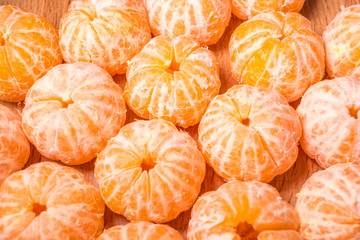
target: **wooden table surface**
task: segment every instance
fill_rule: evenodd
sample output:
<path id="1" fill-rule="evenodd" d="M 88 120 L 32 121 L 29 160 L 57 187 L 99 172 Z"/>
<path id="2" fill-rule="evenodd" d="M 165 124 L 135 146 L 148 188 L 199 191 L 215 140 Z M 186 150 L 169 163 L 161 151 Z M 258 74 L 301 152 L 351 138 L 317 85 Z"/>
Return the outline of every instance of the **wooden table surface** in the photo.
<path id="1" fill-rule="evenodd" d="M 296 201 L 295 195 L 300 189 L 302 185 L 309 176 L 321 168 L 300 149 L 299 155 L 297 160 L 293 167 L 284 174 L 276 177 L 270 184 L 277 188 L 284 199 L 294 205 Z M 321 34 L 326 26 L 340 10 L 342 6 L 348 6 L 356 4 L 360 4 L 360 0 L 306 0 L 301 13 L 312 22 L 316 33 Z M 61 17 L 66 10 L 71 0 L 0 0 L 0 5 L 11 4 L 29 10 L 46 18 L 58 28 Z M 241 22 L 233 16 L 229 25 L 224 35 L 216 45 L 210 46 L 210 49 L 214 51 L 220 64 L 220 72 L 222 84 L 221 93 L 223 93 L 236 83 L 231 74 L 229 61 L 228 44 L 231 34 Z M 224 181 L 214 173 L 210 167 L 207 167 L 207 174 L 204 181 L 201 194 L 208 191 L 217 189 Z M 179 231 L 185 236 L 187 226 L 190 216 L 190 211 L 186 211 L 168 224 Z M 125 218 L 117 214 L 113 213 L 107 208 L 105 214 L 105 227 L 108 228 L 112 226 L 127 223 Z M 82 172 L 90 182 L 96 184 L 93 174 L 94 160 L 91 162 L 75 167 Z M 49 160 L 39 154 L 36 149 L 32 145 L 31 155 L 26 167 L 34 163 Z M 23 106 L 23 102 L 17 103 L 0 102 L 0 103 L 20 112 Z M 114 80 L 124 88 L 125 80 L 125 76 L 116 76 Z M 185 130 L 197 140 L 197 126 Z M 128 108 L 127 122 L 131 122 L 138 118 Z M 298 103 L 291 104 L 296 107 Z"/>

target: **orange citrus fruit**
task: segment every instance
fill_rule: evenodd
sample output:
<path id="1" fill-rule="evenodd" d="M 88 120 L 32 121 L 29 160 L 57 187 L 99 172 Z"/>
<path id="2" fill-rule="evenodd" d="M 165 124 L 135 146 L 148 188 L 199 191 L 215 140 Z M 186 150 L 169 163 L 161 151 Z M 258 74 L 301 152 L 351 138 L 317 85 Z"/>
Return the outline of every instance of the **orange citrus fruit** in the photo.
<path id="1" fill-rule="evenodd" d="M 302 240 L 302 238 L 300 234 L 296 231 L 292 230 L 281 230 L 279 231 L 272 230 L 268 231 L 264 231 L 259 234 L 257 238 L 257 240 Z"/>
<path id="2" fill-rule="evenodd" d="M 226 93 L 215 97 L 209 106 L 199 125 L 198 131 L 199 135 L 199 146 L 206 159 L 208 164 L 212 167 L 216 173 L 227 180 L 235 179 L 242 180 L 256 180 L 264 182 L 270 182 L 275 176 L 283 173 L 289 169 L 297 159 L 298 151 L 298 144 L 301 134 L 301 124 L 297 113 L 288 103 L 285 98 L 278 93 L 270 89 L 264 88 L 259 88 L 247 85 L 236 85 L 228 90 Z"/>
<path id="3" fill-rule="evenodd" d="M 122 90 L 105 70 L 92 63 L 76 63 L 74 64 L 63 64 L 56 67 L 51 70 L 42 78 L 35 83 L 29 91 L 26 97 L 25 106 L 23 110 L 23 121 L 22 125 L 25 133 L 31 142 L 43 156 L 55 160 L 59 160 L 70 165 L 77 165 L 89 161 L 106 146 L 107 140 L 115 136 L 124 124 L 126 116 L 126 108 Z"/>
<path id="4" fill-rule="evenodd" d="M 26 169 L 12 174 L 6 180 L 0 187 L 0 239 L 8 240 L 17 239 L 26 239 L 30 240 L 37 239 L 93 239 L 101 234 L 104 226 L 104 221 L 103 217 L 105 206 L 98 189 L 87 181 L 85 179 L 82 174 L 73 168 L 62 166 L 56 163 L 48 162 L 43 162 L 32 165 Z"/>
<path id="5" fill-rule="evenodd" d="M 60 36 L 60 48 L 66 62 L 71 63 L 83 61 L 95 63 L 106 70 L 112 75 L 125 73 L 128 61 L 137 53 L 142 49 L 142 48 L 151 38 L 150 28 L 148 24 L 146 12 L 142 2 L 137 0 L 116 1 L 100 0 L 73 0 L 70 4 L 69 9 L 61 19 L 59 28 Z"/>
<path id="6" fill-rule="evenodd" d="M 315 159 L 322 168 L 326 168 L 337 163 L 356 162 L 360 162 L 360 80 L 353 77 L 343 77 L 332 80 L 325 80 L 310 87 L 302 99 L 300 104 L 297 109 L 303 126 L 303 133 L 300 142 L 303 149 L 309 157 Z"/>
<path id="7" fill-rule="evenodd" d="M 151 31 L 155 36 L 164 35 L 174 37 L 182 35 L 188 35 L 195 39 L 202 45 L 211 45 L 216 43 L 220 39 L 231 19 L 231 4 L 230 0 L 214 0 L 210 1 L 206 0 L 144 0 L 146 10 L 148 14 Z"/>
<path id="8" fill-rule="evenodd" d="M 144 49 L 131 60 L 127 72 L 127 82 L 125 88 L 124 95 L 128 105 L 138 116 L 148 119 L 161 118 L 170 121 L 178 126 L 187 127 L 197 124 L 201 119 L 209 103 L 218 93 L 220 89 L 219 67 L 214 53 L 207 49 L 200 47 L 196 41 L 187 36 L 181 36 L 173 38 L 166 36 L 160 36 L 152 39 L 144 48 Z"/>
<path id="9" fill-rule="evenodd" d="M 104 231 L 96 240 L 183 240 L 182 236 L 174 229 L 167 225 L 159 224 L 155 224 L 148 222 L 140 221 L 142 222 L 131 222 L 126 225 L 120 225 L 112 227 Z"/>
<path id="10" fill-rule="evenodd" d="M 251 18 L 260 13 L 267 12 L 275 11 L 290 12 L 299 12 L 304 4 L 305 0 L 248 0 L 232 0 L 232 13 L 240 19 L 243 20 L 247 20 Z"/>
<path id="11" fill-rule="evenodd" d="M 195 142 L 188 133 L 179 131 L 173 124 L 164 120 L 153 120 L 149 121 L 141 120 L 126 125 L 122 128 L 117 136 L 111 139 L 105 149 L 98 155 L 95 165 L 95 178 L 99 184 L 101 193 L 106 204 L 113 212 L 121 214 L 132 221 L 149 221 L 158 223 L 167 222 L 177 217 L 180 213 L 189 209 L 195 201 L 198 196 L 205 173 L 205 162 Z"/>
<path id="12" fill-rule="evenodd" d="M 192 209 L 187 236 L 189 240 L 215 239 L 228 240 L 239 240 L 243 237 L 246 237 L 243 230 L 246 225 L 254 232 L 255 236 L 263 231 L 274 230 L 296 230 L 298 226 L 299 222 L 298 216 L 294 208 L 289 204 L 281 199 L 279 192 L 274 188 L 267 184 L 254 181 L 246 182 L 236 180 L 223 184 L 218 190 L 205 193 L 197 200 Z"/>
<path id="13" fill-rule="evenodd" d="M 346 76 L 353 74 L 360 79 L 360 44 L 359 40 L 360 36 L 360 28 L 358 27 L 360 23 L 360 4 L 358 5 L 354 5 L 344 9 L 339 13 L 335 17 L 326 28 L 323 34 L 323 38 L 326 54 L 326 68 L 327 72 L 331 78 Z"/>
<path id="14" fill-rule="evenodd" d="M 21 125 L 21 118 L 16 114 L 6 107 L 0 104 L 0 186 L 6 178 L 12 173 L 23 168 L 25 164 L 28 160 L 30 153 L 30 145 L 22 130 Z"/>
<path id="15" fill-rule="evenodd" d="M 24 100 L 26 93 L 36 80 L 42 77 L 49 70 L 63 61 L 58 42 L 59 36 L 56 28 L 44 18 L 14 6 L 6 5 L 0 7 L 0 74 L 0 100 L 14 102 L 16 102 Z"/>
<path id="16" fill-rule="evenodd" d="M 306 181 L 297 197 L 296 209 L 300 218 L 300 232 L 304 239 L 309 240 L 355 240 L 360 239 L 360 164 L 346 163 L 332 166 L 325 170 L 320 171 L 314 174 Z"/>
<path id="17" fill-rule="evenodd" d="M 271 12 L 269 13 L 262 13 L 243 23 L 235 29 L 231 37 L 229 45 L 232 73 L 234 78 L 240 83 L 270 88 L 275 90 L 282 94 L 290 103 L 300 98 L 310 85 L 320 81 L 323 77 L 325 69 L 325 60 L 324 49 L 321 38 L 314 32 L 310 21 L 298 13 L 293 12 L 291 13 Z"/>

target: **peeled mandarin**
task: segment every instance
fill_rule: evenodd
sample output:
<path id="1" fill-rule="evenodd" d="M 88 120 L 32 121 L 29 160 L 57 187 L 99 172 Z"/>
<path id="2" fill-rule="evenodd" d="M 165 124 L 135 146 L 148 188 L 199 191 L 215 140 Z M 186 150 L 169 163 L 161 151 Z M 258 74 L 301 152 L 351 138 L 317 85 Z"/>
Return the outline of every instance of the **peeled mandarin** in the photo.
<path id="1" fill-rule="evenodd" d="M 315 159 L 322 168 L 326 168 L 337 163 L 356 162 L 360 162 L 360 80 L 353 77 L 343 77 L 332 80 L 325 80 L 310 87 L 302 99 L 300 104 L 297 109 L 303 126 L 303 133 L 300 142 L 303 149 L 309 157 Z"/>
<path id="2" fill-rule="evenodd" d="M 299 12 L 304 4 L 305 0 L 232 0 L 232 13 L 240 19 L 243 20 L 247 20 L 251 18 L 260 13 L 267 12 L 275 11 L 290 12 Z"/>
<path id="3" fill-rule="evenodd" d="M 182 236 L 174 229 L 167 225 L 159 224 L 155 224 L 148 222 L 141 221 L 143 222 L 131 222 L 126 225 L 120 225 L 112 227 L 104 231 L 96 240 L 183 240 Z"/>
<path id="4" fill-rule="evenodd" d="M 175 218 L 182 212 L 190 209 L 198 196 L 205 173 L 205 162 L 194 140 L 185 132 L 180 131 L 172 124 L 164 120 L 156 120 L 146 121 L 142 120 L 125 125 L 120 131 L 118 135 L 110 140 L 104 150 L 98 155 L 95 165 L 95 177 L 100 187 L 101 194 L 107 205 L 113 212 L 123 215 L 131 221 L 149 221 L 157 223 L 167 222 Z"/>
<path id="5" fill-rule="evenodd" d="M 255 181 L 245 182 L 236 180 L 223 184 L 219 189 L 205 193 L 197 200 L 192 209 L 187 236 L 189 240 L 217 239 L 226 240 L 238 240 L 248 236 L 241 230 L 250 227 L 255 236 L 264 231 L 274 230 L 282 232 L 281 230 L 296 230 L 299 223 L 299 218 L 294 208 L 289 204 L 281 199 L 279 192 L 274 188 L 267 184 Z M 277 238 L 280 239 L 291 239 L 289 238 Z"/>
<path id="6" fill-rule="evenodd" d="M 8 240 L 17 239 L 29 240 L 38 239 L 93 239 L 100 235 L 104 226 L 104 220 L 103 218 L 105 206 L 98 189 L 87 181 L 82 174 L 73 168 L 62 166 L 56 163 L 50 162 L 43 162 L 32 165 L 24 170 L 11 174 L 0 187 L 0 239 Z"/>
<path id="7" fill-rule="evenodd" d="M 144 49 L 131 60 L 127 72 L 127 82 L 125 88 L 124 95 L 128 105 L 138 116 L 147 119 L 152 119 L 161 118 L 170 121 L 178 126 L 185 127 L 192 126 L 199 123 L 209 103 L 219 92 L 221 83 L 219 76 L 219 67 L 214 53 L 206 48 L 201 47 L 196 41 L 187 36 L 181 36 L 173 38 L 166 36 L 160 36 L 152 39 L 144 48 Z"/>
<path id="8" fill-rule="evenodd" d="M 257 240 L 301 240 L 303 239 L 300 234 L 296 231 L 292 230 L 281 230 L 279 231 L 272 230 L 268 231 L 264 231 L 259 234 L 257 238 Z"/>
<path id="9" fill-rule="evenodd" d="M 59 36 L 56 28 L 44 18 L 17 7 L 9 5 L 4 5 L 0 7 L 0 74 L 0 100 L 4 101 L 17 102 L 24 100 L 27 91 L 33 85 L 35 81 L 43 76 L 53 67 L 63 62 L 62 57 L 58 42 Z"/>
<path id="10" fill-rule="evenodd" d="M 358 5 L 354 5 L 344 9 L 339 13 L 335 17 L 326 28 L 323 34 L 323 38 L 326 54 L 326 70 L 329 76 L 333 78 L 351 75 L 353 74 L 358 78 L 360 78 L 360 44 L 359 40 L 360 36 L 360 28 L 358 27 L 360 23 L 360 4 Z"/>
<path id="11" fill-rule="evenodd" d="M 243 23 L 235 29 L 231 37 L 229 45 L 232 75 L 238 82 L 255 86 L 271 88 L 282 94 L 289 102 L 295 101 L 301 97 L 307 89 L 311 85 L 322 80 L 325 69 L 325 60 L 324 49 L 321 38 L 314 32 L 310 21 L 298 13 L 268 12 L 270 13 L 262 13 Z"/>
<path id="12" fill-rule="evenodd" d="M 219 175 L 227 180 L 235 179 L 247 181 L 252 180 L 257 180 L 263 182 L 269 182 L 277 175 L 284 173 L 293 165 L 297 158 L 298 154 L 298 144 L 301 134 L 301 125 L 298 114 L 288 103 L 285 98 L 278 93 L 270 89 L 264 88 L 259 88 L 247 85 L 238 85 L 231 88 L 224 94 L 215 97 L 207 109 L 206 112 L 199 125 L 198 131 L 199 135 L 199 146 L 207 162 L 214 170 Z"/>
<path id="13" fill-rule="evenodd" d="M 30 153 L 30 145 L 22 130 L 21 125 L 21 117 L 16 114 L 6 107 L 0 104 L 0 186 L 8 176 L 12 173 L 23 168 L 25 164 L 28 160 Z"/>
<path id="14" fill-rule="evenodd" d="M 63 64 L 56 67 L 51 70 L 42 78 L 35 83 L 27 94 L 25 104 L 23 111 L 23 121 L 22 125 L 25 133 L 30 141 L 42 155 L 50 159 L 58 160 L 70 165 L 78 165 L 89 161 L 93 158 L 105 147 L 108 140 L 116 135 L 120 129 L 124 124 L 126 116 L 126 108 L 122 90 L 105 70 L 92 63 L 77 63 L 73 64 Z"/>
<path id="15" fill-rule="evenodd" d="M 223 34 L 231 18 L 231 4 L 230 0 L 214 0 L 210 1 L 206 0 L 144 0 L 145 5 L 149 18 L 149 23 L 151 28 L 151 32 L 156 36 L 163 35 L 174 37 L 182 35 L 187 35 L 192 37 L 202 45 L 209 45 L 216 44 Z"/>
<path id="16" fill-rule="evenodd" d="M 346 163 L 332 166 L 325 170 L 320 171 L 314 174 L 306 181 L 301 190 L 297 195 L 296 209 L 300 218 L 300 232 L 304 239 L 309 240 L 355 240 L 360 239 L 360 205 L 359 201 L 360 197 L 360 164 Z"/>
<path id="17" fill-rule="evenodd" d="M 150 28 L 148 24 L 146 12 L 142 2 L 137 0 L 73 0 L 70 4 L 68 10 L 61 19 L 59 31 L 60 33 L 60 46 L 65 62 L 71 63 L 78 62 L 90 62 L 98 65 L 106 70 L 112 75 L 125 73 L 127 67 L 127 63 L 134 55 L 140 51 L 143 47 L 151 38 Z"/>

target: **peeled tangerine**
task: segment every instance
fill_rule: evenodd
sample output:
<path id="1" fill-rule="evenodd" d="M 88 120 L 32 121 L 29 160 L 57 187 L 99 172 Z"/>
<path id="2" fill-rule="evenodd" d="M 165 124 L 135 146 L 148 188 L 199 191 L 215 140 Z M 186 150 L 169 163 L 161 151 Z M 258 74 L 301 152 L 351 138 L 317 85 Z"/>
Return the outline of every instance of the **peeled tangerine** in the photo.
<path id="1" fill-rule="evenodd" d="M 26 93 L 36 80 L 42 77 L 49 70 L 53 67 L 62 63 L 62 56 L 58 42 L 59 36 L 56 28 L 44 18 L 14 6 L 6 5 L 0 7 L 0 90 L 0 100 L 4 101 L 17 102 L 24 100 Z"/>
<path id="2" fill-rule="evenodd" d="M 243 20 L 247 20 L 251 18 L 260 13 L 267 12 L 275 11 L 290 12 L 299 12 L 303 5 L 305 0 L 232 0 L 232 13 L 240 19 Z"/>
<path id="3" fill-rule="evenodd" d="M 358 5 L 354 5 L 343 9 L 330 23 L 326 28 L 323 34 L 323 38 L 326 54 L 326 69 L 328 74 L 331 78 L 354 75 L 360 79 L 360 30 L 359 26 L 360 22 L 360 4 Z"/>
<path id="4" fill-rule="evenodd" d="M 84 163 L 94 158 L 105 146 L 108 140 L 116 135 L 120 129 L 124 124 L 126 116 L 126 109 L 121 88 L 117 85 L 106 71 L 92 63 L 76 63 L 74 64 L 63 64 L 56 67 L 51 70 L 41 79 L 34 84 L 26 96 L 25 106 L 23 110 L 23 130 L 30 141 L 42 155 L 50 159 L 58 160 L 70 165 L 76 165 Z"/>
<path id="5" fill-rule="evenodd" d="M 143 222 L 131 222 L 126 225 L 120 225 L 112 227 L 104 231 L 96 240 L 183 240 L 182 236 L 175 230 L 168 225 L 156 224 L 151 223 L 142 221 Z"/>
<path id="6" fill-rule="evenodd" d="M 275 90 L 282 94 L 290 103 L 300 98 L 307 89 L 311 85 L 322 80 L 325 69 L 325 60 L 324 49 L 321 38 L 314 32 L 310 21 L 298 13 L 293 13 L 272 12 L 270 13 L 262 13 L 243 23 L 234 31 L 231 37 L 229 45 L 232 73 L 234 78 L 240 83 L 248 84 L 254 86 L 267 87 Z"/>
<path id="7" fill-rule="evenodd" d="M 217 96 L 210 104 L 206 112 L 199 125 L 199 146 L 208 163 L 215 171 L 219 175 L 227 180 L 235 179 L 248 181 L 249 180 L 257 180 L 263 182 L 270 182 L 274 177 L 287 171 L 297 159 L 298 151 L 298 144 L 301 134 L 301 124 L 297 113 L 288 103 L 285 98 L 278 93 L 270 89 L 253 87 L 248 85 L 238 85 L 231 88 L 224 94 Z"/>
<path id="8" fill-rule="evenodd" d="M 192 137 L 185 132 L 180 132 L 172 123 L 162 120 L 143 121 L 143 120 L 134 122 L 124 126 L 116 137 L 111 139 L 106 147 L 99 155 L 95 164 L 95 177 L 100 187 L 101 194 L 107 205 L 113 212 L 123 215 L 131 221 L 149 221 L 157 223 L 167 222 L 177 217 L 180 213 L 189 209 L 195 201 L 198 196 L 205 173 L 205 162 Z"/>
<path id="9" fill-rule="evenodd" d="M 292 240 L 301 239 L 300 234 L 296 232 L 299 222 L 298 216 L 294 208 L 289 204 L 281 199 L 280 195 L 276 189 L 267 184 L 255 181 L 245 182 L 235 180 L 224 184 L 218 190 L 205 193 L 197 200 L 192 209 L 187 236 L 189 240 L 208 240 L 212 239 L 231 240 L 239 240 L 243 237 L 250 239 L 268 240 L 273 239 Z"/>
<path id="10" fill-rule="evenodd" d="M 231 19 L 231 4 L 230 0 L 214 0 L 210 1 L 206 0 L 144 0 L 145 5 L 149 18 L 149 23 L 151 28 L 151 32 L 156 36 L 163 35 L 174 37 L 182 35 L 186 35 L 190 36 L 196 40 L 202 45 L 211 45 L 216 43 L 220 39 Z"/>
<path id="11" fill-rule="evenodd" d="M 143 48 L 143 47 L 151 38 L 150 28 L 148 24 L 146 11 L 141 1 L 135 0 L 73 0 L 70 4 L 68 10 L 61 19 L 59 28 L 60 36 L 60 46 L 65 62 L 72 63 L 81 61 L 94 63 L 105 69 L 112 75 L 125 73 L 128 61 Z"/>
<path id="12" fill-rule="evenodd" d="M 325 80 L 310 87 L 302 99 L 301 103 L 297 109 L 303 126 L 303 134 L 300 142 L 303 149 L 308 156 L 316 160 L 323 169 L 338 163 L 355 162 L 360 162 L 360 80 L 353 77 L 343 77 L 332 80 Z"/>
<path id="13" fill-rule="evenodd" d="M 13 172 L 19 170 L 24 167 L 25 164 L 28 160 L 30 153 L 30 145 L 22 130 L 21 125 L 21 118 L 5 106 L 0 105 L 0 186 L 8 176 Z"/>
<path id="14" fill-rule="evenodd" d="M 27 169 L 11 174 L 0 188 L 0 239 L 8 240 L 17 239 L 29 240 L 38 239 L 93 239 L 101 234 L 104 226 L 104 221 L 103 217 L 105 206 L 100 194 L 97 188 L 85 180 L 84 176 L 75 169 L 50 162 L 44 162 L 31 165 Z"/>
<path id="15" fill-rule="evenodd" d="M 124 94 L 126 100 L 130 108 L 139 116 L 147 119 L 162 118 L 182 127 L 187 127 L 197 124 L 201 119 L 209 103 L 218 93 L 220 89 L 219 67 L 214 53 L 205 48 L 201 48 L 197 42 L 188 36 L 181 36 L 173 38 L 164 36 L 160 36 L 154 38 L 145 46 L 143 50 L 132 59 L 127 70 L 127 81 Z"/>
<path id="16" fill-rule="evenodd" d="M 300 218 L 300 231 L 305 240 L 360 240 L 360 164 L 348 163 L 345 164 L 337 164 L 325 170 L 315 173 L 306 181 L 301 190 L 297 195 L 296 209 Z"/>

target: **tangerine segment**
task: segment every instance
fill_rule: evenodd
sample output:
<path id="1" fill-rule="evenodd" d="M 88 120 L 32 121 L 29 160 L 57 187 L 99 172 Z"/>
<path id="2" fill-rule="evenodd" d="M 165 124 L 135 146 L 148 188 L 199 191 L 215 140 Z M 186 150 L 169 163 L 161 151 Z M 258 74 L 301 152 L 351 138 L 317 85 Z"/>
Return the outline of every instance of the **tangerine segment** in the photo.
<path id="1" fill-rule="evenodd" d="M 299 12 L 303 5 L 305 0 L 232 0 L 232 13 L 240 19 L 243 20 L 247 20 L 251 18 L 260 13 L 275 11 L 290 12 Z"/>
<path id="2" fill-rule="evenodd" d="M 275 90 L 282 94 L 290 103 L 300 98 L 310 85 L 320 81 L 323 77 L 325 69 L 325 58 L 323 45 L 321 39 L 313 30 L 310 21 L 298 13 L 290 13 L 273 12 L 269 13 L 262 13 L 243 23 L 234 31 L 231 37 L 229 45 L 232 73 L 234 78 L 240 83 L 270 88 Z"/>
<path id="3" fill-rule="evenodd" d="M 23 132 L 21 126 L 21 119 L 18 115 L 13 112 L 8 108 L 0 104 L 0 186 L 8 176 L 12 173 L 23 168 L 25 164 L 28 160 L 30 153 L 30 146 L 29 142 Z"/>
<path id="4" fill-rule="evenodd" d="M 0 239 L 92 239 L 100 235 L 104 226 L 104 222 L 103 217 L 105 205 L 97 188 L 85 180 L 84 176 L 79 172 L 73 168 L 62 166 L 56 163 L 50 162 L 44 162 L 31 165 L 26 169 L 12 174 L 6 180 L 0 188 Z"/>
<path id="5" fill-rule="evenodd" d="M 205 112 L 209 102 L 219 93 L 220 88 L 219 67 L 214 53 L 205 48 L 201 48 L 197 42 L 188 36 L 180 36 L 173 39 L 166 36 L 160 36 L 154 38 L 145 46 L 143 50 L 132 59 L 127 70 L 127 81 L 124 96 L 130 108 L 139 116 L 147 119 L 162 118 L 182 127 L 186 127 L 194 125 L 198 123 Z"/>
<path id="6" fill-rule="evenodd" d="M 96 240 L 183 240 L 182 236 L 174 229 L 167 225 L 159 224 L 155 224 L 148 222 L 140 221 L 142 222 L 131 222 L 126 225 L 120 225 L 112 227 L 104 231 Z"/>
<path id="7" fill-rule="evenodd" d="M 148 14 L 151 31 L 155 36 L 164 35 L 174 37 L 182 35 L 187 35 L 192 37 L 202 45 L 209 45 L 216 44 L 223 34 L 231 18 L 231 4 L 230 0 L 214 0 L 210 1 L 206 0 L 144 0 L 146 10 Z"/>
<path id="8" fill-rule="evenodd" d="M 65 62 L 72 63 L 81 61 L 94 63 L 105 69 L 112 75 L 126 73 L 127 63 L 134 55 L 140 51 L 151 38 L 150 28 L 147 21 L 147 15 L 144 7 L 141 1 L 133 0 L 110 1 L 106 0 L 73 0 L 70 4 L 69 9 L 61 19 L 59 31 L 60 33 L 60 46 Z"/>
<path id="9" fill-rule="evenodd" d="M 198 128 L 200 149 L 204 155 L 207 162 L 214 170 L 219 175 L 227 180 L 235 179 L 242 180 L 256 180 L 264 182 L 270 182 L 275 176 L 283 173 L 289 169 L 297 159 L 298 151 L 297 145 L 301 135 L 301 126 L 299 118 L 296 112 L 288 103 L 285 98 L 273 90 L 264 88 L 259 88 L 247 85 L 238 85 L 231 88 L 225 93 L 214 98 L 201 121 Z"/>
<path id="10" fill-rule="evenodd" d="M 343 77 L 332 80 L 325 80 L 309 88 L 297 109 L 303 126 L 303 134 L 300 142 L 303 149 L 308 156 L 316 160 L 323 169 L 338 163 L 355 162 L 360 162 L 360 80 L 353 77 Z"/>
<path id="11" fill-rule="evenodd" d="M 296 231 L 292 230 L 288 230 L 276 231 L 271 230 L 269 231 L 264 231 L 259 234 L 257 238 L 259 240 L 298 240 L 302 240 L 302 238 L 300 234 Z"/>
<path id="12" fill-rule="evenodd" d="M 192 209 L 188 232 L 187 236 L 189 240 L 213 239 L 230 240 L 240 240 L 240 236 L 237 232 L 237 228 L 241 229 L 243 225 L 250 224 L 257 233 L 270 230 L 296 230 L 299 220 L 296 212 L 291 205 L 282 200 L 277 190 L 268 184 L 262 183 L 256 181 L 244 182 L 236 180 L 223 184 L 218 190 L 205 193 L 197 200 Z"/>
<path id="13" fill-rule="evenodd" d="M 360 29 L 357 27 L 360 23 L 360 3 L 341 10 L 326 28 L 323 34 L 323 38 L 326 54 L 326 71 L 331 78 L 354 75 L 360 79 L 360 44 L 359 40 L 360 36 Z"/>
<path id="14" fill-rule="evenodd" d="M 73 64 L 63 64 L 54 68 L 32 86 L 26 97 L 25 106 L 23 110 L 23 122 L 22 124 L 25 134 L 41 154 L 49 159 L 58 160 L 70 165 L 76 165 L 84 163 L 91 160 L 105 147 L 107 140 L 115 136 L 124 124 L 126 116 L 126 108 L 121 88 L 116 84 L 107 72 L 94 64 L 90 63 L 77 63 Z"/>
<path id="15" fill-rule="evenodd" d="M 42 77 L 49 70 L 53 67 L 62 63 L 62 57 L 59 45 L 59 36 L 56 28 L 44 18 L 17 7 L 9 5 L 0 6 L 0 73 L 0 100 L 4 101 L 17 102 L 24 100 L 26 93 L 36 80 Z"/>
<path id="16" fill-rule="evenodd" d="M 195 201 L 199 193 L 205 173 L 205 162 L 193 139 L 187 133 L 179 131 L 173 124 L 164 120 L 153 120 L 149 121 L 137 121 L 124 126 L 120 131 L 118 135 L 109 141 L 107 146 L 99 155 L 95 164 L 95 178 L 99 184 L 102 196 L 109 208 L 113 211 L 123 215 L 130 220 L 145 221 L 150 221 L 158 223 L 167 222 L 177 217 L 180 213 L 189 209 Z"/>
<path id="17" fill-rule="evenodd" d="M 300 218 L 300 232 L 305 239 L 310 240 L 334 240 L 341 239 L 343 240 L 360 239 L 360 209 L 359 205 L 360 193 L 360 165 L 352 163 L 345 163 L 343 164 L 337 164 L 314 174 L 306 181 L 301 190 L 297 195 L 296 209 Z"/>

